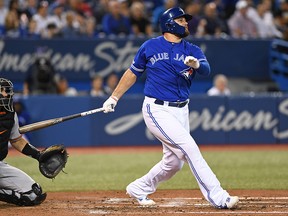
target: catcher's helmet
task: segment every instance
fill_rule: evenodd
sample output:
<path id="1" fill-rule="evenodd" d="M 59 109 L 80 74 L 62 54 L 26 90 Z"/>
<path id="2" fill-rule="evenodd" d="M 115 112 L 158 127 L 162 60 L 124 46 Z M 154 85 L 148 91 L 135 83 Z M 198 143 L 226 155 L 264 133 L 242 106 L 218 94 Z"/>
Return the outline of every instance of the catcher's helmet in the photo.
<path id="1" fill-rule="evenodd" d="M 178 35 L 183 36 L 185 35 L 185 27 L 182 26 L 178 24 L 174 21 L 174 19 L 182 17 L 186 17 L 185 18 L 187 22 L 192 19 L 192 16 L 188 14 L 184 14 L 186 13 L 179 7 L 173 7 L 175 8 L 171 8 L 165 11 L 160 19 L 160 24 L 162 32 L 163 33 L 167 32 Z"/>
<path id="2" fill-rule="evenodd" d="M 13 88 L 13 83 L 9 80 L 4 78 L 0 78 L 0 107 L 4 107 L 7 111 L 12 112 L 14 111 L 13 106 L 13 97 L 14 93 Z M 6 94 L 5 96 L 1 93 L 5 92 Z"/>

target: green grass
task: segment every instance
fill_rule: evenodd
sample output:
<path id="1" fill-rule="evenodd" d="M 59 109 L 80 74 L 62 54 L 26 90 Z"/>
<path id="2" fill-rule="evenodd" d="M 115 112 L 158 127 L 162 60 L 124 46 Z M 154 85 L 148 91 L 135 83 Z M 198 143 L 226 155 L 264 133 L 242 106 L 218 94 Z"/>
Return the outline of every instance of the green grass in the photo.
<path id="1" fill-rule="evenodd" d="M 163 155 L 159 152 L 152 153 L 142 152 L 136 153 L 118 154 L 116 153 L 88 155 L 70 155 L 65 171 L 68 174 L 60 173 L 56 179 L 50 180 L 42 176 L 39 171 L 37 161 L 27 157 L 7 157 L 6 162 L 21 169 L 31 176 L 36 181 L 40 183 L 45 191 L 60 191 L 105 190 L 124 190 L 127 184 L 148 172 L 150 168 L 160 160 Z M 288 190 L 288 151 L 215 151 L 202 152 L 204 157 L 218 178 L 225 189 L 284 189 Z M 198 189 L 197 184 L 187 164 L 185 164 L 182 170 L 179 172 L 170 180 L 161 184 L 159 189 Z"/>

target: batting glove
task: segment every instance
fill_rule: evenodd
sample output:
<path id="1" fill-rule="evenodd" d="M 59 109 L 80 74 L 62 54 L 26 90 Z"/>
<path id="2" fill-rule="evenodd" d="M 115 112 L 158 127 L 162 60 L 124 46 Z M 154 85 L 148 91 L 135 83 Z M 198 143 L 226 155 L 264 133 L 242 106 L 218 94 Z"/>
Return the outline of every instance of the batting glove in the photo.
<path id="1" fill-rule="evenodd" d="M 198 69 L 200 66 L 199 60 L 192 56 L 186 56 L 185 61 L 184 59 L 184 64 L 186 64 L 186 65 L 191 67 L 195 69 Z"/>
<path id="2" fill-rule="evenodd" d="M 114 112 L 114 109 L 117 104 L 118 100 L 118 98 L 114 96 L 110 96 L 103 104 L 104 113 Z"/>

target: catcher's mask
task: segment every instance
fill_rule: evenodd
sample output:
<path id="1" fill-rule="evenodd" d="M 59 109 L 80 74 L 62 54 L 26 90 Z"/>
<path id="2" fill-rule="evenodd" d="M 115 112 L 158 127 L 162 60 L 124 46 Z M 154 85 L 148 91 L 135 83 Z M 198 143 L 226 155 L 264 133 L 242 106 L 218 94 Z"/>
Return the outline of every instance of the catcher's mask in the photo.
<path id="1" fill-rule="evenodd" d="M 174 20 L 178 18 L 183 17 L 185 18 L 187 22 L 192 19 L 192 16 L 188 14 L 184 14 L 186 13 L 179 7 L 175 7 L 169 9 L 164 12 L 160 19 L 160 24 L 162 32 L 162 34 L 166 32 L 167 32 L 178 35 L 181 37 L 185 37 L 185 27 L 182 26 L 175 22 Z"/>
<path id="2" fill-rule="evenodd" d="M 5 108 L 6 110 L 10 112 L 14 112 L 13 105 L 13 94 L 14 96 L 13 86 L 12 82 L 9 80 L 4 78 L 0 78 L 0 106 Z"/>

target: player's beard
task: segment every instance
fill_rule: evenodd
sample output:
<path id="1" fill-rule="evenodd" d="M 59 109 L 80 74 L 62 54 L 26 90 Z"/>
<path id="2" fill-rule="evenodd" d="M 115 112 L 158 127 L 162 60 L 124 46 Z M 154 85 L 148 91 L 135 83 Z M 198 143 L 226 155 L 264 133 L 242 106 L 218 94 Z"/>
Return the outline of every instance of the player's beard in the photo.
<path id="1" fill-rule="evenodd" d="M 181 26 L 185 28 L 185 31 L 183 34 L 178 33 L 174 33 L 170 32 L 179 38 L 184 38 L 188 36 L 189 34 L 190 36 L 190 32 L 187 25 L 186 28 L 185 26 Z"/>
<path id="2" fill-rule="evenodd" d="M 185 33 L 181 35 L 178 34 L 178 37 L 183 38 L 184 38 L 190 35 L 190 30 L 189 32 L 188 28 L 185 28 Z"/>
<path id="3" fill-rule="evenodd" d="M 185 28 L 185 32 L 182 38 L 186 37 L 190 35 L 190 30 L 189 32 L 188 28 Z"/>

